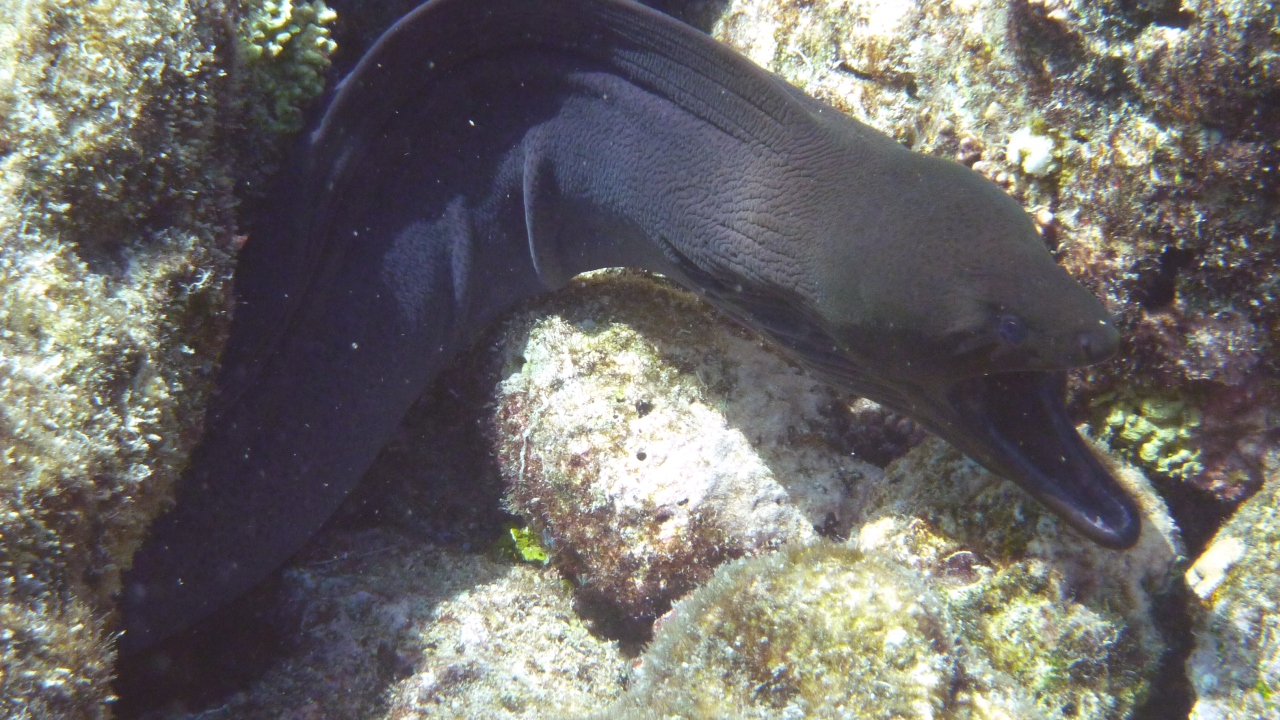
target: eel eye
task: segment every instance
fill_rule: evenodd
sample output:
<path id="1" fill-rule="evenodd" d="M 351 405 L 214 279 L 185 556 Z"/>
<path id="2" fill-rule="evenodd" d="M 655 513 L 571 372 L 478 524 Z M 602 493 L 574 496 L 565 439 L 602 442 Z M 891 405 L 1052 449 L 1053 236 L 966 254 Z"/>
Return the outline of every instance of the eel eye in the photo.
<path id="1" fill-rule="evenodd" d="M 1028 333 L 1025 323 L 1015 315 L 1006 313 L 998 316 L 996 320 L 996 333 L 1002 342 L 1012 346 L 1017 346 L 1025 341 Z"/>

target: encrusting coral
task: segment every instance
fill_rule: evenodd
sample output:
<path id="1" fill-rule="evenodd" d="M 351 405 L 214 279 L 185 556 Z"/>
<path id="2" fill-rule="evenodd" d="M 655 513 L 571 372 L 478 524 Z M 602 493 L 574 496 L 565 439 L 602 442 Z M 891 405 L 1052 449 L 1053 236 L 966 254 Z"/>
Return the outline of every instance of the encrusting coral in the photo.
<path id="1" fill-rule="evenodd" d="M 1115 475 L 1138 500 L 1145 521 L 1138 545 L 1123 554 L 1103 549 L 1081 538 L 1021 490 L 997 478 L 940 441 L 932 438 L 886 469 L 885 482 L 871 489 L 857 539 L 863 550 L 884 552 L 925 575 L 947 600 L 972 649 L 968 674 L 991 684 L 987 693 L 1024 704 L 1047 717 L 1123 718 L 1145 696 L 1165 646 L 1155 623 L 1154 599 L 1173 586 L 1182 552 L 1180 537 L 1164 507 L 1140 473 L 1129 467 L 1114 466 Z M 1014 718 L 1029 714 L 1013 706 L 1005 706 Z"/>
<path id="2" fill-rule="evenodd" d="M 757 718 L 937 718 L 955 705 L 954 685 L 961 660 L 956 643 L 959 630 L 943 599 L 909 569 L 889 559 L 840 544 L 823 542 L 790 547 L 768 555 L 723 566 L 707 584 L 679 603 L 663 621 L 638 670 L 633 688 L 618 708 L 602 717 Z"/>
<path id="3" fill-rule="evenodd" d="M 1180 399 L 1158 396 L 1126 402 L 1112 395 L 1096 398 L 1094 405 L 1106 411 L 1106 416 L 1097 423 L 1096 438 L 1124 454 L 1132 461 L 1166 475 L 1181 478 L 1195 477 L 1205 468 L 1201 462 L 1202 451 L 1192 440 L 1201 423 L 1199 410 Z"/>
<path id="4" fill-rule="evenodd" d="M 705 585 L 680 602 L 660 621 L 655 638 L 643 657 L 632 687 L 617 705 L 595 718 L 901 718 L 1125 718 L 1146 692 L 1163 645 L 1150 627 L 1149 607 L 1111 598 L 1081 597 L 1081 570 L 1064 558 L 988 556 L 981 539 L 966 547 L 945 531 L 930 539 L 919 518 L 906 517 L 870 524 L 856 541 L 840 544 L 824 541 L 790 546 L 776 553 L 723 565 Z M 1140 572 L 1168 576 L 1168 562 L 1142 568 Z M 926 448 L 913 452 L 918 462 L 938 449 Z M 1099 582 L 1124 581 L 1109 574 Z M 1159 532 L 1147 536 L 1157 546 Z"/>
<path id="5" fill-rule="evenodd" d="M 303 106 L 324 91 L 325 71 L 330 65 L 330 55 L 336 48 L 328 27 L 338 15 L 321 0 L 295 3 L 291 0 L 257 0 L 246 13 L 238 32 L 237 49 L 240 61 L 248 68 L 249 88 L 243 101 L 250 107 L 252 126 L 270 133 L 291 133 L 302 129 Z"/>
<path id="6" fill-rule="evenodd" d="M 243 168 L 270 152 L 261 144 L 227 143 L 227 135 L 244 126 L 236 90 L 245 85 L 234 64 L 218 50 L 235 45 L 229 33 L 239 9 L 218 3 L 103 0 L 76 2 L 0 1 L 0 459 L 0 715 L 7 717 L 102 717 L 111 691 L 110 597 L 148 521 L 163 507 L 173 480 L 200 430 L 204 401 L 226 326 L 226 291 L 236 245 L 234 188 Z"/>

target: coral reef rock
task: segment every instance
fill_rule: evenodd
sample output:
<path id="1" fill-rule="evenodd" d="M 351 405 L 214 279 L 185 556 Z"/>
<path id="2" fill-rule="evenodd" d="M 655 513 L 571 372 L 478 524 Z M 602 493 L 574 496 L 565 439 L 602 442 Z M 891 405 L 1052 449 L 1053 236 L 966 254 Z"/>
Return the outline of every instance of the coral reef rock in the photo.
<path id="1" fill-rule="evenodd" d="M 888 468 L 884 483 L 870 492 L 866 524 L 845 545 L 823 542 L 790 546 L 776 553 L 723 565 L 708 582 L 663 617 L 632 688 L 618 706 L 599 717 L 628 718 L 802 717 L 825 718 L 971 717 L 1124 719 L 1147 694 L 1165 646 L 1152 620 L 1152 597 L 1173 583 L 1180 544 L 1161 505 L 1135 470 L 1121 472 L 1126 484 L 1140 495 L 1148 524 L 1136 549 L 1122 553 L 1100 549 L 1077 536 L 1010 483 L 997 479 L 939 441 L 931 439 Z"/>
<path id="2" fill-rule="evenodd" d="M 722 565 L 708 583 L 680 602 L 663 619 L 626 696 L 596 718 L 923 718 L 1124 718 L 1146 691 L 1162 646 L 1120 609 L 1072 597 L 1062 565 L 1040 560 L 1001 564 L 956 563 L 952 552 L 949 573 L 901 559 L 903 545 L 871 543 L 867 550 L 827 541 L 791 546 L 775 553 Z"/>
<path id="3" fill-rule="evenodd" d="M 1256 718 L 1280 718 L 1280 479 L 1272 475 L 1259 493 L 1243 504 L 1187 572 L 1187 582 L 1200 604 L 1193 611 L 1195 647 L 1185 667 L 1198 699 L 1191 714 L 1194 720 L 1252 720 Z"/>
<path id="4" fill-rule="evenodd" d="M 856 540 L 864 551 L 883 552 L 921 573 L 945 596 L 971 647 L 968 673 L 1001 688 L 981 702 L 1014 702 L 1004 708 L 1014 717 L 1026 716 L 1018 707 L 1033 707 L 1045 717 L 1123 718 L 1144 697 L 1166 646 L 1155 624 L 1153 601 L 1177 583 L 1176 568 L 1183 555 L 1180 537 L 1164 506 L 1137 469 L 1112 465 L 1114 474 L 1138 500 L 1145 522 L 1137 546 L 1122 553 L 1101 548 L 1086 540 L 1015 485 L 994 476 L 938 439 L 930 439 L 887 469 L 884 482 L 871 490 Z"/>
<path id="5" fill-rule="evenodd" d="M 256 3 L 161 2 L 154 0 L 76 2 L 0 0 L 0 458 L 0 717 L 105 717 L 113 655 L 108 617 L 112 595 L 148 522 L 163 508 L 177 472 L 200 431 L 204 403 L 226 327 L 227 290 L 237 239 L 234 188 L 282 143 L 273 128 L 254 128 L 243 98 L 271 101 L 286 87 L 258 88 L 241 63 L 227 57 L 242 12 L 252 12 Z M 313 46 L 306 55 L 289 55 L 273 66 L 286 76 L 301 63 L 321 67 L 331 47 L 301 29 Z M 294 106 L 320 90 L 314 75 L 288 99 Z"/>
<path id="6" fill-rule="evenodd" d="M 288 649 L 253 685 L 200 712 L 161 712 L 152 719 L 273 720 L 280 718 L 393 718 L 397 720 L 440 718 L 489 718 L 513 720 L 580 715 L 604 705 L 620 695 L 628 664 L 615 643 L 593 637 L 571 609 L 570 591 L 552 570 L 448 550 L 378 529 L 326 534 L 281 580 L 283 624 L 289 629 L 282 642 Z"/>
<path id="7" fill-rule="evenodd" d="M 620 695 L 629 665 L 615 643 L 593 636 L 572 608 L 571 590 L 553 570 L 522 565 L 503 566 L 501 574 L 491 581 L 454 595 L 432 609 L 431 624 L 415 630 L 413 647 L 421 653 L 413 674 L 392 687 L 388 701 L 390 718 L 409 720 L 440 718 L 492 718 L 536 720 L 549 717 L 573 717 L 604 705 Z"/>
<path id="8" fill-rule="evenodd" d="M 635 684 L 619 707 L 603 717 L 704 718 L 927 718 L 938 717 L 954 704 L 954 685 L 962 658 L 955 643 L 959 632 L 943 598 L 927 586 L 917 574 L 895 561 L 825 541 L 816 544 L 791 546 L 779 552 L 722 566 L 708 583 L 678 604 L 663 621 L 637 672 Z"/>
<path id="9" fill-rule="evenodd" d="M 105 716 L 113 654 L 105 618 L 121 567 L 126 566 L 147 522 L 162 506 L 171 482 L 199 431 L 202 403 L 224 328 L 221 313 L 231 261 L 233 197 L 229 161 L 218 142 L 225 83 L 214 50 L 223 40 L 219 11 L 194 2 L 0 2 L 0 457 L 0 717 L 88 718 Z"/>
<path id="10" fill-rule="evenodd" d="M 574 289 L 556 297 L 549 310 L 512 319 L 502 346 L 509 375 L 502 381 L 495 413 L 498 454 L 508 482 L 508 506 L 545 537 L 558 565 L 579 583 L 579 596 L 646 624 L 668 609 L 670 602 L 705 580 L 721 561 L 813 537 L 818 530 L 846 532 L 852 522 L 853 489 L 879 478 L 880 469 L 834 450 L 838 416 L 849 414 L 848 404 L 755 338 L 690 295 L 637 272 L 606 272 L 578 282 Z"/>

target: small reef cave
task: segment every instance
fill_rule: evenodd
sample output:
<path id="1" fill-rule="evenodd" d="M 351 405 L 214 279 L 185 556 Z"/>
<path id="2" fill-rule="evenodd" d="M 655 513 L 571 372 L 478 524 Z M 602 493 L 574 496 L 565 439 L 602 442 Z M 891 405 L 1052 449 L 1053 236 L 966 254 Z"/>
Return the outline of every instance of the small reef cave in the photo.
<path id="1" fill-rule="evenodd" d="M 1141 267 L 1135 268 L 1138 278 L 1133 293 L 1134 299 L 1148 311 L 1158 311 L 1170 307 L 1176 298 L 1178 276 L 1181 271 L 1190 267 L 1195 259 L 1195 253 L 1189 250 L 1177 248 L 1167 244 L 1154 263 L 1147 263 Z"/>

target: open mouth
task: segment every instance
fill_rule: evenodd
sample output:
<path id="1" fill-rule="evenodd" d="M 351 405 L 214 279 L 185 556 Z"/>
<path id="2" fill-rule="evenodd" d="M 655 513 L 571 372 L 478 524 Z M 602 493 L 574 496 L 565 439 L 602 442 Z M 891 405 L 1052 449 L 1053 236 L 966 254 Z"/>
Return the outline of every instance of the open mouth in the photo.
<path id="1" fill-rule="evenodd" d="M 1092 541 L 1110 548 L 1123 549 L 1136 544 L 1142 523 L 1135 502 L 1110 474 L 1075 429 L 1065 411 L 1065 372 L 1010 372 L 970 378 L 951 385 L 946 394 L 947 405 L 960 417 L 943 436 L 992 471 L 1014 481 Z"/>
<path id="2" fill-rule="evenodd" d="M 1076 431 L 1065 410 L 1066 372 L 1023 371 L 991 374 L 956 381 L 940 393 L 928 386 L 914 385 L 864 369 L 832 339 L 832 334 L 805 304 L 780 291 L 712 274 L 669 247 L 668 252 L 689 284 L 729 314 L 777 342 L 817 376 L 842 389 L 868 397 L 915 418 L 993 472 L 1015 482 L 1093 542 L 1118 550 L 1133 546 L 1139 537 L 1141 522 L 1136 503 L 1115 480 Z"/>

